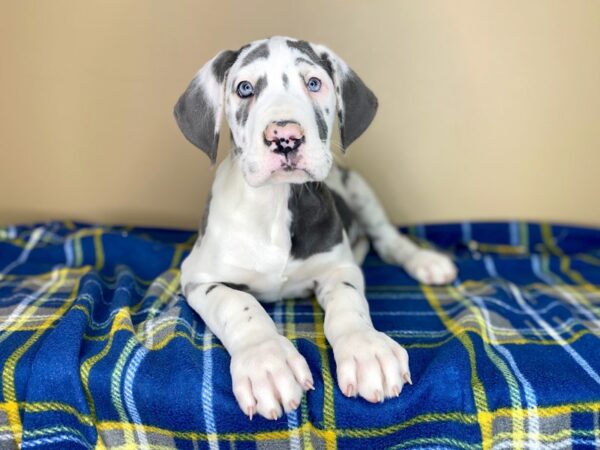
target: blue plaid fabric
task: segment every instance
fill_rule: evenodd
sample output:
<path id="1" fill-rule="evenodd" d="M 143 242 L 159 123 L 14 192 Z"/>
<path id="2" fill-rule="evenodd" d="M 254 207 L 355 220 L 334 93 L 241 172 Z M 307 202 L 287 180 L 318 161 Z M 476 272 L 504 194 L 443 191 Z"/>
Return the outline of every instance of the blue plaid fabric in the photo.
<path id="1" fill-rule="evenodd" d="M 414 386 L 406 386 L 399 398 L 376 405 L 342 396 L 335 382 L 335 361 L 323 334 L 323 314 L 313 299 L 286 300 L 266 307 L 282 333 L 289 337 L 309 362 L 317 388 L 306 395 L 299 409 L 273 422 L 257 417 L 251 422 L 240 412 L 232 394 L 227 352 L 186 303 L 179 291 L 179 264 L 196 240 L 193 232 L 83 225 L 66 222 L 0 228 L 0 359 L 1 363 L 0 448 L 86 448 L 277 449 L 281 448 L 368 449 L 392 448 L 521 449 L 600 448 L 600 230 L 564 226 L 520 223 L 469 223 L 410 227 L 406 232 L 424 247 L 432 244 L 453 255 L 460 269 L 460 279 L 448 287 L 425 287 L 410 279 L 400 268 L 384 264 L 373 252 L 364 263 L 368 297 L 375 326 L 401 343 L 409 351 Z"/>

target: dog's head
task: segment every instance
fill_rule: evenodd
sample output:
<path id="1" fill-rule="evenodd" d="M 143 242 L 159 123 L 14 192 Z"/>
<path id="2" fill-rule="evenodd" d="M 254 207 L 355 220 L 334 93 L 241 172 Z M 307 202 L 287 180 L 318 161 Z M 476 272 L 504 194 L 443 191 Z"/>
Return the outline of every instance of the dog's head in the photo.
<path id="1" fill-rule="evenodd" d="M 273 37 L 253 42 L 236 51 L 222 51 L 202 67 L 178 101 L 174 111 L 178 125 L 187 139 L 206 153 L 214 164 L 216 159 L 221 117 L 224 110 L 232 135 L 234 157 L 239 158 L 244 177 L 251 186 L 258 186 L 268 183 L 301 183 L 307 181 L 321 181 L 328 175 L 332 162 L 330 147 L 331 132 L 336 112 L 339 120 L 343 150 L 367 129 L 377 110 L 377 99 L 346 63 L 326 47 L 286 37 Z"/>

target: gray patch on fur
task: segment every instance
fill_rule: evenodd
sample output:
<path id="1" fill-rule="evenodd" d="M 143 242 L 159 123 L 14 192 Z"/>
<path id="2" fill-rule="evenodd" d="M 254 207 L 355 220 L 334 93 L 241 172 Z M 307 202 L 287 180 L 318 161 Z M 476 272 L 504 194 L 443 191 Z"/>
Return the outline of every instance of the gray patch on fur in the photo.
<path id="1" fill-rule="evenodd" d="M 294 120 L 277 120 L 279 121 L 275 121 L 274 123 L 279 126 L 284 127 L 289 124 L 294 124 L 300 126 L 299 122 L 298 122 Z"/>
<path id="2" fill-rule="evenodd" d="M 341 219 L 343 227 L 348 234 L 350 232 L 351 228 L 354 224 L 356 219 L 355 215 L 342 196 L 332 189 L 330 189 L 335 205 L 336 210 Z"/>
<path id="3" fill-rule="evenodd" d="M 289 85 L 289 80 L 287 74 L 283 73 L 282 76 L 283 87 L 287 89 Z"/>
<path id="4" fill-rule="evenodd" d="M 347 185 L 350 174 L 350 169 L 349 169 L 346 167 L 339 165 L 337 165 L 338 168 L 340 172 L 341 178 L 341 180 L 344 186 Z"/>
<path id="5" fill-rule="evenodd" d="M 235 117 L 237 122 L 242 126 L 244 126 L 248 118 L 250 106 L 250 102 L 249 99 L 244 99 L 236 112 Z"/>
<path id="6" fill-rule="evenodd" d="M 329 60 L 328 56 L 324 53 L 320 56 L 315 52 L 311 45 L 306 41 L 300 40 L 296 41 L 288 40 L 286 42 L 289 47 L 297 50 L 301 52 L 309 58 L 313 63 L 318 65 L 322 67 L 328 74 L 333 79 L 333 73 L 331 63 Z"/>
<path id="7" fill-rule="evenodd" d="M 315 254 L 329 251 L 334 246 L 343 240 L 343 226 L 341 218 L 337 211 L 332 193 L 325 183 L 313 182 L 308 182 L 301 184 L 292 184 L 288 204 L 292 219 L 290 227 L 290 232 L 292 243 L 291 254 L 293 258 L 305 259 Z"/>
<path id="8" fill-rule="evenodd" d="M 239 51 L 234 51 L 228 50 L 220 53 L 213 62 L 212 68 L 213 74 L 220 84 L 222 83 L 225 77 L 227 71 L 235 62 L 239 54 Z"/>
<path id="9" fill-rule="evenodd" d="M 342 88 L 343 114 L 338 110 L 340 124 L 342 147 L 345 149 L 361 135 L 368 127 L 372 121 L 376 113 L 378 106 L 378 102 L 376 97 L 372 91 L 363 83 L 356 73 L 351 70 L 342 81 Z"/>
<path id="10" fill-rule="evenodd" d="M 243 67 L 261 58 L 268 58 L 270 53 L 269 50 L 268 43 L 263 43 L 248 52 L 248 53 L 244 58 L 242 62 L 240 67 Z"/>
<path id="11" fill-rule="evenodd" d="M 254 96 L 258 97 L 262 92 L 268 85 L 267 77 L 266 76 L 262 76 L 257 79 L 257 80 L 254 87 Z"/>
<path id="12" fill-rule="evenodd" d="M 323 116 L 322 112 L 318 106 L 314 105 L 314 110 L 319 134 L 319 138 L 320 138 L 322 142 L 325 142 L 327 138 L 328 128 Z"/>
<path id="13" fill-rule="evenodd" d="M 204 236 L 207 225 L 210 207 L 210 203 L 212 199 L 212 191 L 210 191 L 205 205 L 201 221 L 200 228 L 200 236 Z"/>
<path id="14" fill-rule="evenodd" d="M 303 63 L 308 64 L 312 66 L 313 66 L 317 65 L 311 61 L 310 61 L 307 59 L 302 57 L 298 57 L 297 59 L 296 57 L 295 64 L 298 65 L 299 63 Z"/>
<path id="15" fill-rule="evenodd" d="M 320 58 L 320 64 L 332 79 L 333 79 L 333 66 L 330 59 L 328 54 L 326 53 L 321 53 Z"/>
<path id="16" fill-rule="evenodd" d="M 248 119 L 249 113 L 252 103 L 252 97 L 248 97 L 250 98 L 242 99 L 242 102 L 236 112 L 235 116 L 236 120 L 241 126 L 245 126 Z M 258 97 L 261 93 L 266 88 L 268 84 L 266 76 L 261 76 L 256 82 L 254 88 L 254 93 L 253 97 Z"/>

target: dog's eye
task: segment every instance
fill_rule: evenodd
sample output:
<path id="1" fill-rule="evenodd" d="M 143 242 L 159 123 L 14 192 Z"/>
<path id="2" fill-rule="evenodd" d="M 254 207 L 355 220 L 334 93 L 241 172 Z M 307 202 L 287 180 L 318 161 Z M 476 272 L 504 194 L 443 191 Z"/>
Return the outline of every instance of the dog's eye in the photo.
<path id="1" fill-rule="evenodd" d="M 254 88 L 250 82 L 246 81 L 242 81 L 238 84 L 237 89 L 237 94 L 242 98 L 247 98 L 253 95 L 254 93 Z"/>
<path id="2" fill-rule="evenodd" d="M 320 90 L 321 86 L 321 80 L 317 78 L 313 77 L 312 77 L 308 80 L 307 85 L 307 87 L 309 91 L 313 92 L 317 92 Z"/>

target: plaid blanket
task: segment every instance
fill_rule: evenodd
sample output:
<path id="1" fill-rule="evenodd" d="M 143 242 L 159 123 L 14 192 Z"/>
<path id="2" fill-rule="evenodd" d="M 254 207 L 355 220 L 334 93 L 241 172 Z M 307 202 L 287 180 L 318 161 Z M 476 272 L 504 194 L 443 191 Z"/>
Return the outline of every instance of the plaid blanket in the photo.
<path id="1" fill-rule="evenodd" d="M 179 264 L 194 243 L 193 232 L 83 225 L 65 221 L 0 229 L 0 359 L 1 363 L 0 448 L 142 448 L 277 449 L 281 448 L 368 449 L 390 448 L 523 449 L 600 448 L 600 231 L 559 225 L 515 223 L 469 223 L 411 227 L 406 231 L 424 247 L 427 239 L 454 256 L 460 269 L 460 279 L 448 287 L 419 286 L 400 269 L 383 263 L 373 252 L 363 266 L 374 324 L 405 346 L 410 355 L 414 386 L 406 386 L 399 398 L 376 405 L 342 396 L 335 382 L 335 363 L 323 333 L 323 313 L 313 299 L 286 300 L 266 307 L 282 333 L 290 338 L 309 362 L 317 388 L 306 395 L 299 409 L 273 422 L 257 417 L 251 422 L 240 412 L 231 392 L 228 354 L 179 293 Z"/>

